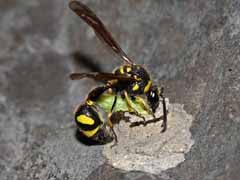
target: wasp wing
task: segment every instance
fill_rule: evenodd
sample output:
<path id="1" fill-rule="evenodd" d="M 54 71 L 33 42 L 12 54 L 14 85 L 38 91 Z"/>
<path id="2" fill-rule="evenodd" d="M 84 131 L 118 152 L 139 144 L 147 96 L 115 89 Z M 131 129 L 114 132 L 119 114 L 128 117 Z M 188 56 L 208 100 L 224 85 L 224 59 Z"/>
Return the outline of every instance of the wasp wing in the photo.
<path id="1" fill-rule="evenodd" d="M 114 39 L 110 33 L 102 22 L 95 14 L 92 10 L 82 3 L 77 1 L 71 1 L 69 4 L 70 9 L 71 9 L 82 19 L 89 25 L 92 27 L 98 37 L 102 40 L 109 46 L 110 46 L 112 50 L 122 58 L 125 62 L 129 64 L 133 64 L 132 60 L 131 60 L 121 48 L 117 42 Z"/>
<path id="2" fill-rule="evenodd" d="M 136 81 L 133 77 L 129 77 L 124 75 L 116 75 L 112 73 L 105 73 L 97 72 L 93 72 L 91 73 L 74 73 L 70 74 L 70 78 L 73 80 L 77 80 L 85 78 L 91 78 L 95 80 L 102 81 L 118 80 L 124 82 L 131 82 Z"/>

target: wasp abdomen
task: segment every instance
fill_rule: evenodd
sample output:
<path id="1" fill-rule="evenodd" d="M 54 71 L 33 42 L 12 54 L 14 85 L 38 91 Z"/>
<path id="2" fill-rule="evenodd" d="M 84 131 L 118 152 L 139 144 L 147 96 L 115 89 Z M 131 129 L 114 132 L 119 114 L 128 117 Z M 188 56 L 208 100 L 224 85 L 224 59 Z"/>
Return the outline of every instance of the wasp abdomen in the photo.
<path id="1" fill-rule="evenodd" d="M 85 136 L 90 137 L 94 136 L 96 134 L 103 124 L 103 122 L 100 117 L 100 116 L 97 111 L 94 107 L 95 106 L 92 106 L 84 104 L 85 105 L 81 105 L 77 110 L 75 114 L 75 120 L 77 125 L 79 129 Z"/>

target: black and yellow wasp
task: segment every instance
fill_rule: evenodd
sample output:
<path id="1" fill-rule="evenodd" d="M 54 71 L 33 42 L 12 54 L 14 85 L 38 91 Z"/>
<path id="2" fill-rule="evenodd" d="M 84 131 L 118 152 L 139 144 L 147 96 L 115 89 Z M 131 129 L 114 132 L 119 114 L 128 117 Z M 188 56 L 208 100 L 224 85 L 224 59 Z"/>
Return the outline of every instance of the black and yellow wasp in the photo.
<path id="1" fill-rule="evenodd" d="M 113 140 L 115 140 L 114 146 L 117 142 L 117 136 L 113 128 L 113 123 L 117 123 L 121 120 L 125 120 L 125 121 L 129 122 L 129 118 L 125 116 L 124 112 L 127 112 L 135 114 L 134 110 L 138 112 L 141 116 L 150 115 L 148 111 L 142 104 L 143 98 L 136 96 L 135 100 L 130 101 L 132 109 L 131 107 L 130 109 L 128 103 L 122 96 L 118 95 L 116 96 L 111 93 L 113 92 L 105 92 L 107 87 L 105 86 L 97 87 L 90 91 L 85 101 L 85 103 L 78 106 L 75 111 L 75 120 L 78 127 L 80 131 L 87 139 L 87 145 L 90 142 L 96 144 L 104 144 Z M 138 122 L 137 124 L 146 124 L 143 122 Z M 154 122 L 159 119 L 161 118 L 156 118 Z"/>
<path id="2" fill-rule="evenodd" d="M 103 131 L 108 132 L 104 130 L 109 127 L 113 131 L 111 120 L 112 113 L 114 110 L 119 108 L 119 111 L 115 110 L 115 112 L 127 111 L 140 117 L 145 121 L 142 111 L 144 111 L 151 115 L 155 118 L 155 112 L 161 99 L 163 106 L 163 116 L 162 133 L 167 129 L 167 113 L 165 99 L 163 95 L 163 88 L 159 88 L 158 86 L 152 84 L 149 73 L 140 65 L 135 64 L 125 53 L 113 38 L 100 19 L 96 16 L 94 12 L 85 5 L 77 1 L 71 1 L 68 6 L 82 19 L 90 26 L 92 27 L 98 37 L 102 40 L 124 61 L 124 64 L 117 68 L 111 73 L 92 72 L 90 73 L 72 73 L 69 77 L 73 80 L 85 78 L 91 78 L 98 81 L 104 82 L 105 85 L 96 88 L 90 92 L 84 104 L 79 106 L 75 112 L 75 119 L 80 130 L 88 137 L 101 136 L 97 133 Z M 104 123 L 100 116 L 101 116 L 98 112 L 99 105 L 104 104 L 103 100 L 99 101 L 103 95 L 104 94 L 114 100 L 108 105 L 112 107 L 108 109 L 109 117 L 108 123 Z M 142 108 L 138 109 L 137 110 L 137 106 Z M 115 132 L 113 133 L 115 137 L 116 138 Z"/>

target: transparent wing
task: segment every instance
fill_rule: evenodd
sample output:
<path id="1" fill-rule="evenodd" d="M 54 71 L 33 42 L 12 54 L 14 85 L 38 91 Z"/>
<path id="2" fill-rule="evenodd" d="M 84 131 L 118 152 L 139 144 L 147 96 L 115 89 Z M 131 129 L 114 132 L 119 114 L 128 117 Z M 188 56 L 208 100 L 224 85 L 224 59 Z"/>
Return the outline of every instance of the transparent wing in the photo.
<path id="1" fill-rule="evenodd" d="M 92 27 L 98 37 L 102 40 L 117 54 L 127 63 L 129 64 L 133 64 L 133 62 L 126 54 L 121 48 L 117 42 L 114 39 L 110 33 L 100 19 L 96 16 L 92 10 L 85 5 L 80 2 L 76 1 L 71 1 L 69 4 L 70 9 L 71 9 L 82 19 L 89 25 Z"/>

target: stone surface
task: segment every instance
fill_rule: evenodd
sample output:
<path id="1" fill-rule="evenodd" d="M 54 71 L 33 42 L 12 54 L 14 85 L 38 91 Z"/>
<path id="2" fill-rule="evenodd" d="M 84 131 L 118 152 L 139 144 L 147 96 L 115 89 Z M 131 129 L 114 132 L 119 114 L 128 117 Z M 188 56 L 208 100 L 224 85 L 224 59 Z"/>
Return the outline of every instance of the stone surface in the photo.
<path id="1" fill-rule="evenodd" d="M 172 0 L 146 1 L 140 0 L 104 1 L 84 0 L 101 18 L 130 57 L 147 68 L 155 81 L 165 87 L 165 93 L 171 104 L 179 104 L 184 107 L 184 112 L 193 117 L 192 125 L 190 129 L 191 137 L 194 143 L 189 152 L 184 155 L 185 160 L 176 166 L 154 174 L 147 172 L 134 170 L 128 171 L 111 166 L 103 153 L 105 146 L 85 146 L 76 139 L 76 129 L 74 125 L 72 112 L 75 106 L 83 101 L 87 92 L 97 84 L 89 79 L 76 82 L 69 81 L 68 74 L 74 71 L 110 71 L 116 66 L 121 64 L 117 56 L 113 56 L 97 39 L 92 30 L 68 9 L 67 1 L 61 0 L 34 0 L 30 1 L 20 0 L 1 0 L 0 5 L 0 157 L 0 180 L 25 179 L 130 179 L 213 180 L 238 179 L 240 164 L 240 65 L 240 2 L 236 0 L 187 0 L 177 1 Z"/>

